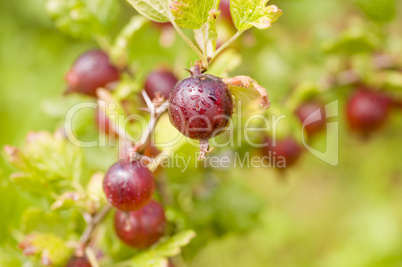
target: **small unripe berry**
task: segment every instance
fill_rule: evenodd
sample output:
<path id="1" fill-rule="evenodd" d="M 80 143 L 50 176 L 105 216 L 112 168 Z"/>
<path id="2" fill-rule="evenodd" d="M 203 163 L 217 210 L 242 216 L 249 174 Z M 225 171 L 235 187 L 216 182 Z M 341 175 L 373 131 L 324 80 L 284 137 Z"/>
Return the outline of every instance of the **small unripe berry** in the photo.
<path id="1" fill-rule="evenodd" d="M 231 95 L 226 84 L 219 78 L 215 76 L 206 74 L 194 74 L 193 76 L 180 81 L 176 85 L 170 95 L 169 104 L 169 115 L 172 125 L 187 137 L 198 140 L 207 140 L 222 133 L 225 129 L 230 120 L 233 113 L 233 105 Z"/>
<path id="2" fill-rule="evenodd" d="M 306 102 L 300 105 L 296 111 L 297 112 L 295 112 L 301 123 L 304 123 L 308 118 L 310 119 L 312 114 L 319 110 L 319 113 L 320 119 L 319 119 L 313 122 L 306 125 L 304 129 L 307 133 L 307 134 L 311 136 L 324 130 L 326 126 L 326 121 L 325 108 L 322 104 L 318 102 L 310 101 L 311 102 Z"/>
<path id="3" fill-rule="evenodd" d="M 287 168 L 293 165 L 297 162 L 300 157 L 302 153 L 302 148 L 295 138 L 289 136 L 284 138 L 273 141 L 272 138 L 266 138 L 265 141 L 269 144 L 263 148 L 263 153 L 271 159 L 271 161 L 275 163 L 275 167 L 281 169 Z"/>
<path id="4" fill-rule="evenodd" d="M 158 96 L 160 97 L 164 97 L 165 100 L 169 99 L 170 94 L 172 90 L 178 81 L 178 80 L 175 75 L 171 72 L 166 70 L 156 70 L 158 71 L 151 72 L 146 79 L 144 88 L 150 99 L 152 100 Z"/>
<path id="5" fill-rule="evenodd" d="M 390 98 L 382 94 L 382 93 L 364 88 L 361 88 L 354 93 L 348 101 L 346 113 L 347 113 L 347 119 L 351 128 L 355 131 L 365 136 L 366 136 L 378 129 L 384 124 L 388 117 L 391 104 Z"/>
<path id="6" fill-rule="evenodd" d="M 114 224 L 116 233 L 121 240 L 130 246 L 140 249 L 144 249 L 149 247 L 159 240 L 164 235 L 166 226 L 166 220 L 163 208 L 158 202 L 152 200 L 146 205 L 140 209 L 129 213 L 121 211 L 116 212 L 114 220 Z"/>
<path id="7" fill-rule="evenodd" d="M 133 211 L 142 207 L 148 203 L 151 198 L 154 191 L 155 185 L 152 173 L 146 167 L 141 165 L 138 161 L 121 160 L 111 166 L 105 175 L 103 185 L 104 191 L 108 201 L 116 208 L 123 211 Z"/>
<path id="8" fill-rule="evenodd" d="M 118 69 L 110 63 L 108 55 L 104 52 L 100 50 L 90 50 L 79 57 L 74 63 L 70 70 L 66 73 L 65 78 L 68 85 L 67 93 L 74 92 L 96 97 L 96 90 L 100 87 L 106 87 L 112 83 L 118 81 L 120 78 L 120 73 Z"/>

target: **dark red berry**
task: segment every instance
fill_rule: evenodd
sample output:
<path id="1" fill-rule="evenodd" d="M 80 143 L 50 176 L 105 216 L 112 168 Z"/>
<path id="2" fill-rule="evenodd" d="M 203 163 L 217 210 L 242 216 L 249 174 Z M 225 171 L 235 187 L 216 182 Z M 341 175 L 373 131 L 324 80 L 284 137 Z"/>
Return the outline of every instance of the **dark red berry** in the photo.
<path id="1" fill-rule="evenodd" d="M 354 93 L 348 101 L 346 113 L 347 113 L 347 119 L 351 128 L 362 135 L 366 136 L 378 129 L 384 124 L 389 114 L 389 111 L 391 106 L 391 102 L 390 98 L 379 92 L 371 90 L 365 88 L 361 88 Z"/>
<path id="2" fill-rule="evenodd" d="M 324 130 L 326 126 L 326 121 L 325 108 L 321 103 L 313 101 L 312 101 L 301 104 L 296 111 L 296 114 L 299 119 L 301 123 L 307 123 L 307 121 L 309 121 L 314 120 L 314 121 L 310 123 L 305 125 L 304 129 L 306 130 L 307 134 L 311 136 Z M 318 113 L 314 113 L 317 112 L 318 110 Z M 312 115 L 311 117 L 309 116 Z"/>
<path id="3" fill-rule="evenodd" d="M 270 158 L 272 166 L 281 169 L 287 168 L 293 165 L 297 162 L 300 157 L 302 153 L 302 148 L 300 144 L 293 137 L 289 136 L 281 139 L 274 140 L 271 138 L 265 138 L 268 145 L 263 148 L 264 154 Z"/>
<path id="4" fill-rule="evenodd" d="M 67 264 L 66 267 L 91 267 L 91 265 L 87 258 L 83 257 L 72 257 Z"/>
<path id="5" fill-rule="evenodd" d="M 207 140 L 222 133 L 225 129 L 231 118 L 233 111 L 233 105 L 231 95 L 226 84 L 219 78 L 215 76 L 206 74 L 194 74 L 192 77 L 179 81 L 174 88 L 170 96 L 169 103 L 169 114 L 171 123 L 184 135 L 190 138 L 198 140 Z"/>
<path id="6" fill-rule="evenodd" d="M 178 81 L 178 80 L 175 75 L 171 72 L 166 70 L 156 70 L 158 71 L 151 72 L 146 79 L 144 88 L 146 92 L 151 100 L 157 97 L 157 96 L 162 97 L 163 95 L 164 99 L 168 99 L 169 99 L 169 97 L 170 93 Z"/>
<path id="7" fill-rule="evenodd" d="M 219 9 L 221 12 L 221 16 L 227 20 L 228 22 L 232 22 L 232 18 L 230 10 L 230 0 L 221 0 L 219 5 Z"/>
<path id="8" fill-rule="evenodd" d="M 152 196 L 155 186 L 155 185 L 152 173 L 146 167 L 141 165 L 138 161 L 121 160 L 111 166 L 105 175 L 103 186 L 104 191 L 109 202 L 118 209 L 124 211 L 133 211 L 142 207 L 148 203 Z"/>
<path id="9" fill-rule="evenodd" d="M 67 92 L 74 92 L 96 97 L 96 89 L 100 87 L 106 87 L 112 83 L 118 81 L 120 78 L 120 73 L 118 69 L 110 63 L 108 55 L 104 52 L 100 50 L 90 50 L 79 57 L 74 63 L 70 70 L 66 73 L 65 78 L 68 85 L 68 89 Z"/>
<path id="10" fill-rule="evenodd" d="M 121 211 L 116 211 L 114 222 L 115 230 L 119 238 L 128 245 L 140 249 L 144 249 L 149 247 L 159 240 L 164 235 L 166 226 L 166 221 L 163 207 L 158 202 L 151 200 L 147 205 L 140 209 L 129 213 Z"/>
<path id="11" fill-rule="evenodd" d="M 95 111 L 95 121 L 98 128 L 100 132 L 103 132 L 104 134 L 116 137 L 118 137 L 118 135 L 115 131 L 111 124 L 110 125 L 110 120 L 105 113 L 98 108 Z"/>

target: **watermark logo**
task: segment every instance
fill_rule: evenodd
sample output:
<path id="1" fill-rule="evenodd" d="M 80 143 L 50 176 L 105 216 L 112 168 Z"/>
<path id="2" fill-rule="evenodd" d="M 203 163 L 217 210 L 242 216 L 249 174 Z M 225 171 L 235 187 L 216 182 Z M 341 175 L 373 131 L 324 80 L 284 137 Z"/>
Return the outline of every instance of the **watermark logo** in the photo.
<path id="1" fill-rule="evenodd" d="M 104 102 L 100 100 L 98 104 L 93 102 L 84 102 L 77 104 L 70 108 L 65 117 L 64 129 L 67 137 L 71 143 L 80 147 L 89 148 L 99 146 L 119 146 L 116 138 L 103 134 L 99 134 L 96 140 L 83 141 L 73 134 L 73 125 L 75 116 L 82 110 L 87 109 L 100 110 L 105 119 L 97 121 L 100 123 L 99 128 L 105 129 L 109 126 L 109 130 L 117 132 L 121 137 L 120 151 L 131 144 L 141 141 L 141 135 L 138 140 L 126 134 L 125 128 L 135 123 L 137 132 L 143 132 L 150 126 L 147 117 L 137 114 L 133 114 L 129 116 L 118 115 L 114 112 L 117 108 L 117 104 Z M 245 142 L 251 147 L 258 149 L 262 149 L 267 146 L 277 146 L 277 131 L 287 123 L 288 116 L 284 114 L 274 114 L 270 116 L 259 114 L 247 115 L 247 119 L 243 120 L 242 105 L 238 101 L 235 115 L 237 123 L 235 124 L 232 119 L 227 118 L 229 122 L 225 130 L 224 138 L 216 138 L 210 140 L 211 146 L 216 148 L 232 146 L 241 146 Z M 325 106 L 326 126 L 326 146 L 325 151 L 321 151 L 308 144 L 304 129 L 309 125 L 319 120 L 323 119 L 319 108 L 305 119 L 299 132 L 294 134 L 300 134 L 302 143 L 306 150 L 317 158 L 333 166 L 338 166 L 339 141 L 338 132 L 339 125 L 335 118 L 338 116 L 338 100 L 329 103 Z M 286 158 L 281 155 L 274 152 L 267 152 L 265 156 L 261 156 L 260 158 L 250 157 L 249 153 L 241 155 L 236 153 L 230 158 L 215 159 L 216 156 L 210 157 L 205 160 L 211 167 L 218 166 L 225 168 L 229 165 L 235 167 L 275 167 L 282 168 L 286 167 Z M 150 136 L 151 142 L 162 149 L 174 146 L 181 142 L 185 142 L 198 148 L 199 142 L 184 137 L 180 132 L 172 130 L 169 141 L 156 143 L 155 135 L 154 131 Z M 165 162 L 174 155 L 168 154 L 164 159 L 159 158 L 157 163 L 154 164 L 171 166 L 173 164 L 183 162 L 182 166 L 187 168 L 189 160 L 185 159 L 178 159 L 174 162 Z M 265 141 L 261 142 L 261 138 L 254 137 L 263 135 L 270 136 L 270 142 Z M 211 122 L 205 123 L 207 130 L 211 127 Z M 151 158 L 145 162 L 153 162 Z M 209 120 L 206 116 L 202 120 Z M 182 125 L 184 130 L 187 125 Z M 202 131 L 206 129 L 196 129 Z M 107 116 L 105 113 L 112 114 Z"/>
<path id="2" fill-rule="evenodd" d="M 306 141 L 304 128 L 309 125 L 317 121 L 322 119 L 320 109 L 318 109 L 307 117 L 303 124 L 301 133 L 302 135 L 302 141 L 305 148 L 312 154 L 319 159 L 333 166 L 337 166 L 339 161 L 339 127 L 338 122 L 327 122 L 326 125 L 327 129 L 326 140 L 326 148 L 324 152 L 319 151 L 308 145 Z M 326 105 L 325 108 L 326 120 L 338 116 L 338 99 Z"/>

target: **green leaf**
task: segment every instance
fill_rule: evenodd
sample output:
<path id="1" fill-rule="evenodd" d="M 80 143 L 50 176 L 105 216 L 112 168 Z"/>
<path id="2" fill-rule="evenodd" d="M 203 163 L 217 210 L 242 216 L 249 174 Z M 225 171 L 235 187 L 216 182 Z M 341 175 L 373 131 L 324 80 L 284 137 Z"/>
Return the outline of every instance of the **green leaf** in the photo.
<path id="1" fill-rule="evenodd" d="M 73 187 L 73 181 L 77 182 L 81 180 L 85 169 L 84 157 L 81 149 L 68 141 L 65 137 L 64 132 L 60 131 L 56 131 L 53 135 L 48 132 L 42 131 L 40 132 L 32 132 L 28 134 L 24 145 L 20 148 L 6 146 L 5 150 L 8 156 L 10 163 L 17 167 L 20 171 L 11 175 L 10 179 L 20 186 L 30 191 L 44 195 L 49 195 L 53 192 L 59 193 L 63 191 L 67 188 Z"/>
<path id="2" fill-rule="evenodd" d="M 195 201 L 195 206 L 188 216 L 192 224 L 195 224 L 204 229 L 208 225 L 214 225 L 214 231 L 221 235 L 229 232 L 232 233 L 244 233 L 253 229 L 258 224 L 260 213 L 264 206 L 261 198 L 257 196 L 253 190 L 243 185 L 236 183 L 236 181 L 232 181 L 229 183 L 223 184 L 215 189 L 206 196 L 201 197 Z M 235 198 L 232 196 L 238 196 Z"/>
<path id="3" fill-rule="evenodd" d="M 213 56 L 216 49 L 216 43 L 218 35 L 217 33 L 216 24 L 217 19 L 220 14 L 220 11 L 213 9 L 209 11 L 209 15 L 206 23 L 202 25 L 201 29 L 194 30 L 195 34 L 195 38 L 198 45 L 201 49 L 205 56 L 210 58 Z"/>
<path id="4" fill-rule="evenodd" d="M 86 196 L 77 192 L 65 192 L 57 198 L 55 202 L 51 205 L 51 210 L 65 210 L 69 209 L 73 207 L 86 207 Z"/>
<path id="5" fill-rule="evenodd" d="M 254 26 L 259 29 L 266 29 L 271 27 L 272 23 L 276 22 L 282 14 L 282 10 L 278 9 L 278 7 L 274 5 L 267 6 L 268 0 L 230 0 L 230 8 L 232 16 L 233 21 L 236 27 L 240 31 L 244 31 Z"/>
<path id="6" fill-rule="evenodd" d="M 47 116 L 64 121 L 66 114 L 73 106 L 82 102 L 89 101 L 91 100 L 86 96 L 84 96 L 80 94 L 70 94 L 66 96 L 61 96 L 61 95 L 54 97 L 47 98 L 41 102 L 41 109 Z"/>
<path id="7" fill-rule="evenodd" d="M 396 70 L 384 70 L 378 71 L 377 69 L 377 71 L 370 73 L 367 76 L 365 82 L 375 88 L 382 88 L 386 90 L 390 93 L 398 93 L 402 92 L 402 74 L 400 71 Z M 399 98 L 402 96 L 399 96 L 395 98 Z"/>
<path id="8" fill-rule="evenodd" d="M 163 267 L 167 266 L 167 258 L 177 255 L 181 252 L 181 248 L 189 243 L 196 235 L 194 231 L 188 230 L 177 234 L 164 241 L 157 244 L 153 247 L 147 251 L 139 254 L 133 258 L 130 266 L 135 267 Z"/>
<path id="9" fill-rule="evenodd" d="M 355 0 L 356 3 L 366 15 L 369 18 L 374 21 L 379 22 L 388 22 L 394 19 L 396 15 L 396 11 L 397 9 L 395 0 Z"/>
<path id="10" fill-rule="evenodd" d="M 71 254 L 71 249 L 67 247 L 63 240 L 56 236 L 51 234 L 34 233 L 29 235 L 19 244 L 19 248 L 23 249 L 25 255 L 39 257 L 42 264 L 46 266 L 64 266 Z"/>
<path id="11" fill-rule="evenodd" d="M 184 231 L 173 236 L 167 240 L 159 243 L 153 248 L 154 251 L 157 255 L 165 257 L 171 257 L 177 255 L 181 252 L 181 247 L 186 246 L 196 235 L 195 231 L 189 230 L 188 231 Z"/>
<path id="12" fill-rule="evenodd" d="M 52 196 L 51 195 L 54 191 L 51 189 L 47 188 L 46 184 L 43 180 L 39 179 L 37 179 L 29 174 L 25 173 L 14 173 L 10 175 L 10 179 L 15 185 L 19 187 L 23 190 L 30 193 L 40 195 L 44 195 L 48 197 Z"/>
<path id="13" fill-rule="evenodd" d="M 117 36 L 113 45 L 110 51 L 110 56 L 115 65 L 122 68 L 127 66 L 128 62 L 128 55 L 129 53 L 128 48 L 131 40 L 135 38 L 137 33 L 143 28 L 147 21 L 144 17 L 135 15 L 130 20 L 120 32 Z"/>
<path id="14" fill-rule="evenodd" d="M 295 110 L 300 104 L 309 100 L 315 97 L 321 93 L 323 89 L 315 82 L 307 81 L 305 81 L 296 86 L 292 93 L 288 98 L 286 102 L 286 107 L 290 110 Z"/>
<path id="15" fill-rule="evenodd" d="M 35 207 L 28 207 L 24 212 L 21 219 L 21 229 L 24 233 L 39 232 L 43 232 L 56 234 L 59 236 L 64 236 L 67 231 L 65 223 L 64 218 L 60 217 L 58 214 L 45 212 L 39 208 Z"/>
<path id="16" fill-rule="evenodd" d="M 172 1 L 170 9 L 172 13 L 175 18 L 175 22 L 181 27 L 195 30 L 201 28 L 208 21 L 209 15 L 211 17 L 210 10 L 217 7 L 219 3 L 215 0 L 181 0 L 177 1 Z M 217 11 L 212 12 L 216 15 Z"/>
<path id="17" fill-rule="evenodd" d="M 13 248 L 5 247 L 1 247 L 0 250 L 0 266 L 21 266 L 20 255 L 20 253 L 17 254 L 17 250 Z"/>
<path id="18" fill-rule="evenodd" d="M 100 172 L 95 172 L 91 177 L 86 186 L 86 191 L 89 197 L 93 200 L 97 202 L 104 202 L 106 201 L 105 197 L 106 197 L 103 190 L 103 185 L 104 173 Z"/>
<path id="19" fill-rule="evenodd" d="M 345 54 L 349 55 L 353 54 L 360 53 L 370 52 L 376 49 L 380 44 L 380 41 L 378 37 L 367 29 L 357 27 L 344 32 L 337 38 L 333 40 L 328 41 L 323 44 L 323 51 L 327 53 L 336 54 Z"/>
<path id="20" fill-rule="evenodd" d="M 128 0 L 129 3 L 141 14 L 147 18 L 154 21 L 159 22 L 169 22 L 170 20 L 171 15 L 169 7 L 169 0 Z"/>
<path id="21" fill-rule="evenodd" d="M 256 100 L 260 102 L 262 107 L 266 108 L 270 108 L 270 103 L 268 97 L 266 89 L 259 85 L 256 81 L 251 78 L 247 76 L 238 76 L 230 78 L 224 78 L 223 81 L 227 84 L 230 91 L 237 101 L 240 101 L 247 104 Z"/>
<path id="22" fill-rule="evenodd" d="M 88 38 L 93 37 L 93 34 L 107 35 L 118 17 L 120 9 L 119 8 L 119 2 L 115 0 L 49 0 L 46 5 L 47 12 L 54 21 L 56 26 L 63 32 L 77 38 Z"/>
<path id="23" fill-rule="evenodd" d="M 181 134 L 171 123 L 168 114 L 163 114 L 159 120 L 155 128 L 153 138 L 153 143 L 156 147 L 162 151 L 162 153 L 158 155 L 155 159 L 157 159 L 149 166 L 155 170 L 160 162 L 158 160 L 162 161 L 174 154 L 173 152 L 177 151 L 183 147 L 189 144 L 189 142 L 186 137 Z"/>

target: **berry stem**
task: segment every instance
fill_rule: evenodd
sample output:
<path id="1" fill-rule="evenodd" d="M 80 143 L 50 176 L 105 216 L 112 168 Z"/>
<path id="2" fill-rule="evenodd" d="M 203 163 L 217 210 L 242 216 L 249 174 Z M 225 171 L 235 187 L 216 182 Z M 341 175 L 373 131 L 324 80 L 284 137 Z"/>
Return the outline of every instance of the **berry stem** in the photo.
<path id="1" fill-rule="evenodd" d="M 218 55 L 225 49 L 233 42 L 241 36 L 244 31 L 239 31 L 227 41 L 223 44 L 221 46 L 218 50 L 217 49 L 209 61 L 212 62 L 216 57 Z"/>
<path id="2" fill-rule="evenodd" d="M 157 122 L 163 113 L 166 112 L 169 106 L 168 100 L 164 101 L 159 107 L 155 107 L 154 103 L 152 102 L 145 91 L 142 91 L 142 94 L 148 107 L 151 117 L 147 127 L 145 131 L 144 131 L 140 140 L 135 146 L 136 147 L 135 151 L 140 151 L 144 150 L 155 127 Z"/>
<path id="3" fill-rule="evenodd" d="M 209 140 L 200 140 L 200 153 L 198 157 L 198 160 L 202 160 L 205 159 L 206 154 L 212 151 L 214 149 L 210 149 L 209 142 Z"/>
<path id="4" fill-rule="evenodd" d="M 99 45 L 102 50 L 108 53 L 110 53 L 109 52 L 111 48 L 111 43 L 110 38 L 104 35 L 97 34 L 96 36 L 95 34 L 95 39 Z"/>
<path id="5" fill-rule="evenodd" d="M 87 225 L 83 233 L 80 238 L 80 242 L 81 246 L 85 249 L 85 248 L 90 241 L 92 235 L 97 225 L 102 222 L 105 217 L 107 216 L 110 211 L 112 207 L 110 204 L 108 204 L 102 208 L 99 212 L 89 218 L 86 218 L 87 224 Z"/>
<path id="6" fill-rule="evenodd" d="M 85 250 L 85 253 L 92 267 L 99 267 L 99 265 L 96 258 L 94 251 L 89 247 L 88 246 Z"/>
<path id="7" fill-rule="evenodd" d="M 181 37 L 192 49 L 202 61 L 204 64 L 204 66 L 208 66 L 208 61 L 206 57 L 204 55 L 197 47 L 185 34 L 181 29 L 175 22 L 172 18 L 171 23 L 177 32 Z"/>

